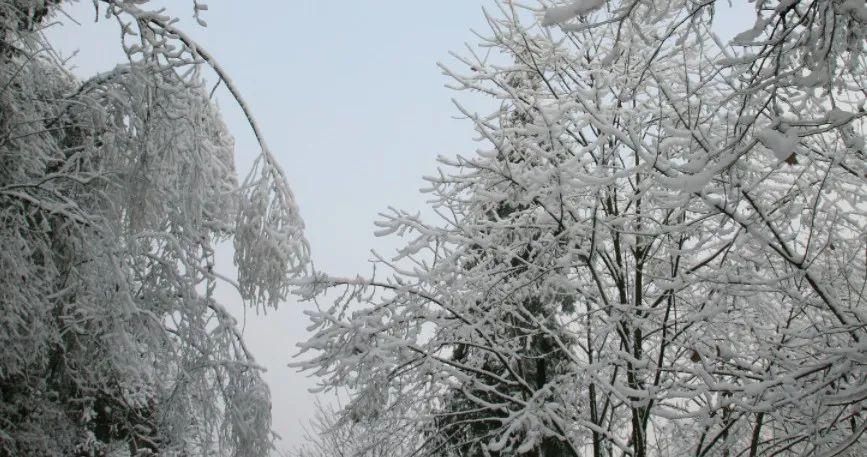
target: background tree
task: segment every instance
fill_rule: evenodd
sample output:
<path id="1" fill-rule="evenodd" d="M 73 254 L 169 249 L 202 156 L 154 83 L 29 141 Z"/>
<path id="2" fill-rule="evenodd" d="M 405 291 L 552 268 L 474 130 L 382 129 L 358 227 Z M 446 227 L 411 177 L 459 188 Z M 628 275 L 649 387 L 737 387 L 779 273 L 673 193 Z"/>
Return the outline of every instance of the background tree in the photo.
<path id="1" fill-rule="evenodd" d="M 416 452 L 429 454 L 646 456 L 657 455 L 861 455 L 864 451 L 864 286 L 867 282 L 864 199 L 864 5 L 859 2 L 756 2 L 758 22 L 727 47 L 713 34 L 714 2 L 635 1 L 582 1 L 528 8 L 500 2 L 481 47 L 502 53 L 504 60 L 469 52 L 464 73 L 446 69 L 459 89 L 482 91 L 502 103 L 499 111 L 479 117 L 462 108 L 488 146 L 472 158 L 441 159 L 446 169 L 430 179 L 433 208 L 442 220 L 432 225 L 405 211 L 385 214 L 381 233 L 411 237 L 395 259 L 377 258 L 394 273 L 387 279 L 340 279 L 317 273 L 302 286 L 309 297 L 331 287 L 347 287 L 338 302 L 311 315 L 316 331 L 304 349 L 319 351 L 302 364 L 322 376 L 323 386 L 353 388 L 355 404 L 378 409 L 405 402 L 421 433 Z M 560 367 L 540 384 L 530 366 L 546 353 Z M 549 352 L 531 349 L 542 340 L 554 346 Z M 548 453 L 545 442 L 559 445 Z"/>
<path id="2" fill-rule="evenodd" d="M 413 423 L 393 414 L 380 415 L 370 418 L 357 415 L 353 417 L 342 417 L 337 408 L 325 404 L 317 400 L 315 414 L 305 429 L 304 442 L 293 450 L 291 455 L 297 457 L 393 457 L 402 455 L 412 450 L 412 443 L 407 442 L 413 431 Z"/>
<path id="3" fill-rule="evenodd" d="M 572 307 L 575 298 L 567 293 L 543 298 L 548 291 L 539 290 L 546 285 L 535 283 L 513 285 L 522 292 L 479 301 L 473 312 L 486 314 L 485 319 L 507 323 L 503 336 L 515 342 L 514 353 L 520 357 L 511 362 L 534 389 L 544 389 L 549 380 L 570 372 L 573 368 L 556 341 L 570 341 L 572 335 L 557 331 L 553 334 L 538 331 L 538 322 L 559 330 L 557 317 Z M 500 400 L 513 396 L 529 400 L 526 393 L 512 383 L 504 383 L 496 378 L 487 378 L 484 386 L 463 386 L 447 394 L 442 413 L 438 413 L 433 433 L 438 434 L 443 446 L 459 455 L 484 455 L 492 453 L 484 446 L 484 439 L 495 435 L 503 418 L 508 417 L 510 408 Z M 487 210 L 488 229 L 484 228 L 485 220 L 474 221 L 487 236 L 498 236 L 499 245 L 513 245 L 519 250 L 506 256 L 491 254 L 490 249 L 474 246 L 464 255 L 467 271 L 498 271 L 505 283 L 513 277 L 520 278 L 530 264 L 538 261 L 537 242 L 546 234 L 545 230 L 532 231 L 539 217 L 531 204 L 504 199 Z M 500 119 L 506 129 L 526 132 L 521 139 L 523 147 L 553 151 L 549 136 L 532 128 L 540 122 L 539 113 L 530 110 L 512 109 L 505 105 Z M 453 349 L 452 359 L 457 362 L 481 367 L 486 372 L 500 372 L 507 368 L 496 357 L 471 345 L 459 343 Z M 522 147 L 498 151 L 493 161 L 500 169 L 538 167 L 534 157 L 521 153 Z M 521 97 L 532 96 L 542 82 L 532 73 L 513 72 L 508 82 Z M 562 455 L 565 451 L 561 442 L 553 436 L 544 436 L 527 455 Z M 516 232 L 509 230 L 497 235 L 503 226 L 526 226 L 531 232 L 521 234 L 518 240 L 513 239 Z M 492 420 L 488 408 L 479 410 L 480 399 L 486 405 L 503 404 Z M 554 403 L 559 400 L 554 396 L 545 400 Z M 562 161 L 555 153 L 551 159 Z M 498 187 L 493 181 L 489 186 Z M 503 177 L 495 176 L 495 182 Z"/>
<path id="4" fill-rule="evenodd" d="M 232 140 L 202 84 L 203 64 L 207 64 L 238 98 L 238 92 L 213 57 L 173 26 L 174 20 L 164 12 L 146 10 L 143 1 L 95 1 L 96 11 L 119 23 L 129 62 L 81 82 L 68 73 L 38 31 L 62 6 L 59 1 L 0 0 L 0 256 L 0 395 L 0 456 L 105 455 L 124 448 L 129 455 L 210 455 L 265 456 L 271 448 L 269 392 L 260 375 L 261 369 L 244 345 L 236 321 L 213 297 L 220 275 L 214 262 L 214 244 L 234 240 L 239 279 L 231 282 L 251 306 L 275 306 L 285 295 L 288 280 L 306 267 L 307 249 L 295 203 L 281 172 L 265 145 L 253 172 L 239 185 L 234 168 Z M 238 99 L 261 142 L 261 136 L 242 99 Z M 194 1 L 197 16 L 206 6 Z"/>

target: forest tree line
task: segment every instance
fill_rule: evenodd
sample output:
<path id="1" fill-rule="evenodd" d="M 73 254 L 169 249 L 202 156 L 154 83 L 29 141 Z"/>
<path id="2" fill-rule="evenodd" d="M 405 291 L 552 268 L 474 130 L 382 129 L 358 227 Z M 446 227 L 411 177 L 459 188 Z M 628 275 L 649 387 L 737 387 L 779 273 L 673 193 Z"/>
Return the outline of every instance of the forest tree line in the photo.
<path id="1" fill-rule="evenodd" d="M 397 208 L 379 215 L 377 235 L 402 237 L 404 245 L 394 256 L 376 256 L 374 273 L 346 279 L 313 269 L 298 206 L 242 95 L 213 54 L 180 30 L 171 14 L 138 0 L 95 0 L 100 17 L 117 21 L 128 62 L 84 81 L 72 76 L 39 31 L 66 2 L 45 0 L 1 0 L 0 5 L 0 312 L 0 455 L 263 456 L 273 451 L 269 393 L 235 320 L 213 294 L 218 281 L 235 286 L 248 307 L 277 306 L 293 293 L 318 305 L 309 315 L 313 328 L 295 365 L 317 376 L 322 390 L 346 396 L 340 407 L 322 406 L 298 457 L 506 456 L 862 456 L 867 450 L 867 419 L 861 410 L 867 395 L 867 231 L 865 121 L 867 114 L 867 4 L 862 0 L 757 0 L 734 39 L 722 41 L 713 28 L 726 2 L 711 0 L 488 1 L 485 12 L 488 26 L 452 67 L 440 67 L 455 90 L 483 93 L 497 105 L 490 113 L 476 114 L 457 102 L 456 109 L 478 132 L 479 150 L 440 159 L 436 174 L 425 179 L 434 221 Z M 236 175 L 232 138 L 210 98 L 207 77 L 226 83 L 260 142 L 261 155 L 245 178 Z M 214 260 L 215 244 L 232 240 L 237 278 L 226 277 Z M 194 17 L 201 21 L 207 5 L 193 0 Z"/>

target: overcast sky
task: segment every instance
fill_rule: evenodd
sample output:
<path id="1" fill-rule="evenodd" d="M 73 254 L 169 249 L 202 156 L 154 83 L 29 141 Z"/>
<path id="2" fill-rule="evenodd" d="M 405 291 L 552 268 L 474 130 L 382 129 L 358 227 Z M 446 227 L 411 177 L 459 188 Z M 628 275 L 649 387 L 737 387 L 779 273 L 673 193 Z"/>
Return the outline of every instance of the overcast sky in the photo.
<path id="1" fill-rule="evenodd" d="M 453 63 L 447 51 L 462 49 L 464 42 L 475 42 L 471 29 L 485 30 L 481 6 L 488 0 L 446 0 L 420 2 L 399 0 L 331 1 L 311 0 L 209 1 L 210 10 L 204 14 L 208 28 L 193 25 L 191 0 L 170 0 L 169 13 L 184 20 L 182 27 L 212 53 L 234 80 L 257 118 L 268 143 L 286 171 L 299 203 L 317 268 L 334 274 L 349 275 L 369 272 L 370 249 L 391 254 L 398 240 L 373 237 L 375 214 L 391 206 L 412 210 L 424 206 L 424 196 L 417 192 L 423 175 L 434 174 L 437 155 L 472 154 L 476 147 L 470 122 L 452 119 L 456 112 L 450 100 L 454 96 L 472 109 L 487 111 L 489 104 L 477 96 L 449 91 L 435 62 Z M 315 382 L 287 367 L 307 330 L 302 304 L 290 302 L 264 316 L 246 312 L 246 340 L 260 363 L 268 367 L 265 377 L 272 391 L 274 428 L 283 438 L 277 448 L 290 449 L 301 437 L 300 423 L 312 415 L 312 395 L 307 391 Z M 65 8 L 81 27 L 60 16 L 63 23 L 48 30 L 50 40 L 66 55 L 79 51 L 70 61 L 82 79 L 123 62 L 116 24 L 102 19 L 95 25 L 92 2 L 85 1 Z M 235 102 L 222 90 L 217 96 L 225 119 L 236 140 L 238 169 L 242 175 L 259 149 Z M 747 15 L 727 15 L 742 30 L 752 24 L 742 22 Z M 231 264 L 231 253 L 223 252 L 224 265 Z M 231 294 L 225 294 L 224 300 L 238 302 Z M 727 36 L 732 29 L 724 25 L 721 29 Z"/>

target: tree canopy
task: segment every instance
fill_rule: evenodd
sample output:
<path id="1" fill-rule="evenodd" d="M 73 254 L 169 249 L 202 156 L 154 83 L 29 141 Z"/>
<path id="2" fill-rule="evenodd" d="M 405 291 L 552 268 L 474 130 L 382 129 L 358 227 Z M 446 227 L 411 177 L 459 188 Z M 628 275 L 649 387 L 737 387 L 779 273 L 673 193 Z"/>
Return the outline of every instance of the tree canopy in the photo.
<path id="1" fill-rule="evenodd" d="M 442 67 L 456 89 L 486 93 L 500 106 L 484 116 L 457 105 L 476 128 L 482 144 L 476 154 L 441 159 L 440 173 L 427 179 L 435 222 L 398 210 L 382 214 L 380 233 L 408 239 L 394 258 L 377 257 L 379 278 L 337 278 L 320 272 L 309 277 L 301 292 L 312 298 L 331 288 L 343 288 L 340 298 L 310 315 L 316 332 L 302 348 L 310 354 L 300 365 L 321 376 L 322 389 L 347 389 L 354 394 L 342 416 L 363 424 L 401 418 L 417 425 L 393 455 L 681 456 L 862 455 L 865 451 L 865 287 L 867 276 L 865 124 L 867 6 L 861 1 L 755 1 L 755 24 L 726 44 L 714 34 L 715 1 L 583 0 L 539 3 L 496 2 L 478 46 L 459 56 L 462 69 Z"/>
<path id="2" fill-rule="evenodd" d="M 236 321 L 213 295 L 218 280 L 233 284 L 250 307 L 276 306 L 286 296 L 290 279 L 306 270 L 308 251 L 298 210 L 285 179 L 236 88 L 212 55 L 175 27 L 175 18 L 140 1 L 106 0 L 93 2 L 99 16 L 118 23 L 128 62 L 83 81 L 70 74 L 39 31 L 64 6 L 60 1 L 2 0 L 0 8 L 0 246 L 0 456 L 105 455 L 207 455 L 264 456 L 272 447 L 269 389 L 259 376 L 262 370 L 245 346 Z M 209 70 L 226 85 L 245 111 L 263 149 L 253 171 L 239 183 L 235 168 L 233 140 L 203 84 Z M 214 259 L 215 244 L 233 241 L 238 280 L 225 279 Z M 197 20 L 206 6 L 193 1 Z"/>

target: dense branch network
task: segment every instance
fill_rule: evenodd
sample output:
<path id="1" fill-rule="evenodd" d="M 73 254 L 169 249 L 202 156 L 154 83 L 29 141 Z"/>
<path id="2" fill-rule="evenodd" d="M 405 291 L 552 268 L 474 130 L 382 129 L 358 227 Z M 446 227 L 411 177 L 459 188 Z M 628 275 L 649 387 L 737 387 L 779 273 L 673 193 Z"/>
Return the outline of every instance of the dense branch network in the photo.
<path id="1" fill-rule="evenodd" d="M 490 30 L 480 36 L 480 49 L 458 57 L 464 70 L 442 67 L 457 89 L 489 94 L 499 109 L 482 117 L 459 105 L 484 144 L 474 156 L 446 159 L 428 189 L 438 222 L 426 223 L 408 211 L 383 214 L 381 234 L 408 238 L 395 259 L 375 259 L 393 274 L 385 279 L 340 279 L 317 273 L 300 290 L 310 298 L 336 287 L 346 290 L 335 303 L 310 314 L 316 333 L 302 348 L 312 354 L 301 365 L 321 376 L 323 388 L 348 388 L 355 394 L 343 413 L 361 424 L 399 418 L 417 423 L 393 455 L 683 456 L 861 455 L 865 448 L 865 287 L 867 280 L 865 121 L 867 8 L 862 1 L 756 1 L 755 24 L 726 45 L 714 34 L 715 1 L 576 1 L 527 5 L 503 1 L 486 14 Z"/>

